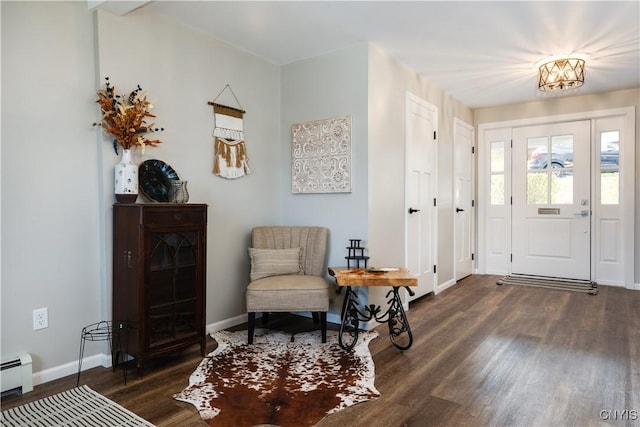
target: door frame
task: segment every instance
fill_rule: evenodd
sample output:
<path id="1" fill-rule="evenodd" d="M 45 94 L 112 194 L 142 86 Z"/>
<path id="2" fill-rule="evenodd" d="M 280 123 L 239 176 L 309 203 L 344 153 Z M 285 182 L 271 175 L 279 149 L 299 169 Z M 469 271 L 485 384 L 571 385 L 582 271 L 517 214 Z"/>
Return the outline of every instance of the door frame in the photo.
<path id="1" fill-rule="evenodd" d="M 595 134 L 593 130 L 597 120 L 612 117 L 624 117 L 623 137 L 625 142 L 621 147 L 620 168 L 623 172 L 620 183 L 620 218 L 623 229 L 621 235 L 624 240 L 621 245 L 623 264 L 623 283 L 600 283 L 621 286 L 636 290 L 634 282 L 635 238 L 635 219 L 634 215 L 635 203 L 635 146 L 636 142 L 635 127 L 635 107 L 621 108 L 583 112 L 479 124 L 478 129 L 478 204 L 477 215 L 478 235 L 477 256 L 478 274 L 509 274 L 511 269 L 510 257 L 511 251 L 511 214 L 510 203 L 502 212 L 503 216 L 497 220 L 492 215 L 492 208 L 489 203 L 490 199 L 490 158 L 488 150 L 492 135 L 498 135 L 510 144 L 512 137 L 512 129 L 517 127 L 585 120 L 591 120 L 592 134 L 591 146 L 592 158 L 591 168 L 594 167 Z M 509 144 L 509 154 L 505 160 L 505 200 L 511 199 L 511 149 Z M 591 277 L 597 281 L 598 275 L 594 258 L 599 251 L 596 238 L 591 238 Z M 601 215 L 595 203 L 592 207 L 591 226 L 594 233 Z M 595 192 L 596 188 L 595 181 L 597 174 L 591 174 L 591 201 L 597 200 Z M 495 229 L 503 242 L 492 247 L 489 243 L 495 238 Z M 491 228 L 492 236 L 488 235 Z"/>
<path id="2" fill-rule="evenodd" d="M 404 183 L 404 198 L 405 202 L 404 211 L 407 212 L 410 207 L 409 202 L 408 186 L 406 178 L 410 166 L 409 155 L 407 145 L 407 137 L 409 121 L 409 113 L 412 102 L 431 112 L 434 125 L 434 138 L 430 141 L 435 159 L 438 159 L 438 128 L 439 112 L 438 108 L 434 105 L 414 94 L 407 91 L 405 94 L 405 136 Z M 432 238 L 431 247 L 433 265 L 437 265 L 438 255 L 437 245 L 438 239 L 438 211 L 436 206 L 429 205 L 429 212 L 433 218 L 430 229 Z M 409 253 L 407 237 L 408 231 L 408 214 L 404 215 L 404 252 L 403 257 L 404 261 L 408 266 L 408 259 Z M 433 197 L 437 199 L 438 195 L 438 162 L 434 160 L 433 167 L 433 171 L 432 193 Z M 438 278 L 437 271 L 433 270 L 433 266 L 429 266 L 432 267 L 433 281 L 429 286 L 434 294 L 438 293 Z M 422 296 L 416 290 L 416 295 L 412 297 L 407 294 L 403 300 L 409 302 Z"/>
<path id="3" fill-rule="evenodd" d="M 470 197 L 469 210 L 468 214 L 470 223 L 469 228 L 469 245 L 471 262 L 470 271 L 473 274 L 475 262 L 475 225 L 476 215 L 475 208 L 476 174 L 475 147 L 476 143 L 474 127 L 461 119 L 455 117 L 453 125 L 453 141 L 454 159 L 453 166 L 454 180 L 452 200 L 456 203 L 457 178 L 459 169 L 463 169 L 470 168 Z M 463 149 L 469 150 L 470 165 L 461 165 L 456 161 L 458 157 L 455 153 L 460 147 L 459 127 L 469 133 L 470 146 Z M 453 219 L 452 224 L 454 225 L 453 232 L 453 252 L 454 256 L 453 269 L 453 282 L 460 280 L 458 269 L 458 263 L 455 257 L 457 256 L 460 230 L 457 227 L 456 216 L 457 214 L 455 209 L 459 206 L 454 206 L 452 210 Z"/>

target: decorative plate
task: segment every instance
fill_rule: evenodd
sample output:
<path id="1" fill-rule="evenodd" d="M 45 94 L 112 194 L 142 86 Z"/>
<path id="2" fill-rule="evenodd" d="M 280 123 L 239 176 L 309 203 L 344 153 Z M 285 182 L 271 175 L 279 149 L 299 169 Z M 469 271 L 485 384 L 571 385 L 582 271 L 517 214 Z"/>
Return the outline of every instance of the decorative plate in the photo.
<path id="1" fill-rule="evenodd" d="M 172 167 L 162 161 L 155 159 L 143 161 L 139 168 L 139 183 L 141 191 L 147 198 L 159 202 L 169 202 L 169 190 L 171 186 L 171 181 L 180 179 Z"/>

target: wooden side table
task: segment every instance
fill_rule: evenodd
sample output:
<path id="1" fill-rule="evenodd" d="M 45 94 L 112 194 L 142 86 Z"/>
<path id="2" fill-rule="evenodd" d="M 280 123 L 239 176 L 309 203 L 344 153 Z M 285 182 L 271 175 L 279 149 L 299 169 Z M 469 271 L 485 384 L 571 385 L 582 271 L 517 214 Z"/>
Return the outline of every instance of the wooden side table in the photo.
<path id="1" fill-rule="evenodd" d="M 347 288 L 341 313 L 341 322 L 339 334 L 339 343 L 342 348 L 348 351 L 354 347 L 358 340 L 359 322 L 366 322 L 374 319 L 381 323 L 387 323 L 389 330 L 389 337 L 394 346 L 402 351 L 411 347 L 413 339 L 409 323 L 398 292 L 401 287 L 405 287 L 413 297 L 414 293 L 409 287 L 418 285 L 417 278 L 405 268 L 390 268 L 352 269 L 340 267 L 328 267 L 329 274 L 334 277 L 338 286 Z M 388 309 L 382 313 L 382 308 L 373 304 L 360 308 L 356 293 L 352 290 L 352 286 L 388 286 L 393 287 L 387 294 Z"/>

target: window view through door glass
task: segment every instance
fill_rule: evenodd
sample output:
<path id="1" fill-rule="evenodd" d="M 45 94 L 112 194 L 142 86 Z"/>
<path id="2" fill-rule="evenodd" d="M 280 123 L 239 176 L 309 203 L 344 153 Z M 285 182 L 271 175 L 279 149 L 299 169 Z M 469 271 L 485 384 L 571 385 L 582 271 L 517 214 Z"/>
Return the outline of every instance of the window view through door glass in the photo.
<path id="1" fill-rule="evenodd" d="M 563 135 L 561 136 L 551 136 L 551 155 L 552 169 L 559 169 L 558 173 L 551 173 L 551 204 L 573 204 L 573 154 L 574 150 L 573 145 L 573 135 Z"/>
<path id="2" fill-rule="evenodd" d="M 504 177 L 504 161 L 505 157 L 504 142 L 491 142 L 490 147 L 491 154 L 490 157 L 490 170 L 491 176 L 490 199 L 492 205 L 504 205 L 505 182 Z"/>
<path id="3" fill-rule="evenodd" d="M 557 135 L 550 138 L 542 137 L 528 138 L 527 143 L 528 162 L 527 189 L 527 203 L 536 205 L 545 204 L 573 204 L 573 135 Z"/>
<path id="4" fill-rule="evenodd" d="M 600 133 L 600 192 L 601 204 L 619 204 L 619 131 L 608 131 Z"/>
<path id="5" fill-rule="evenodd" d="M 548 204 L 548 175 L 545 170 L 549 162 L 548 147 L 548 139 L 545 137 L 539 137 L 537 138 L 528 138 L 527 143 L 527 151 L 529 158 L 529 163 L 527 177 L 527 204 Z"/>

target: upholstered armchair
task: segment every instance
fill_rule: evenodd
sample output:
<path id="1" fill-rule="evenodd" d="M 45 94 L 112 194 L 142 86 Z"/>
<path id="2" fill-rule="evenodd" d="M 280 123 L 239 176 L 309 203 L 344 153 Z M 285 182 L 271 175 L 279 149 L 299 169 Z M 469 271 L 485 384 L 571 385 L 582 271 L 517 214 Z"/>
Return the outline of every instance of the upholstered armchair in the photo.
<path id="1" fill-rule="evenodd" d="M 322 342 L 326 342 L 327 328 L 327 313 L 329 306 L 329 281 L 324 278 L 328 236 L 328 228 L 310 226 L 264 226 L 252 228 L 249 252 L 251 267 L 250 282 L 246 291 L 246 300 L 248 316 L 248 343 L 252 345 L 254 336 L 256 313 L 261 312 L 265 317 L 270 312 L 311 312 L 314 318 L 319 317 L 321 326 Z"/>

